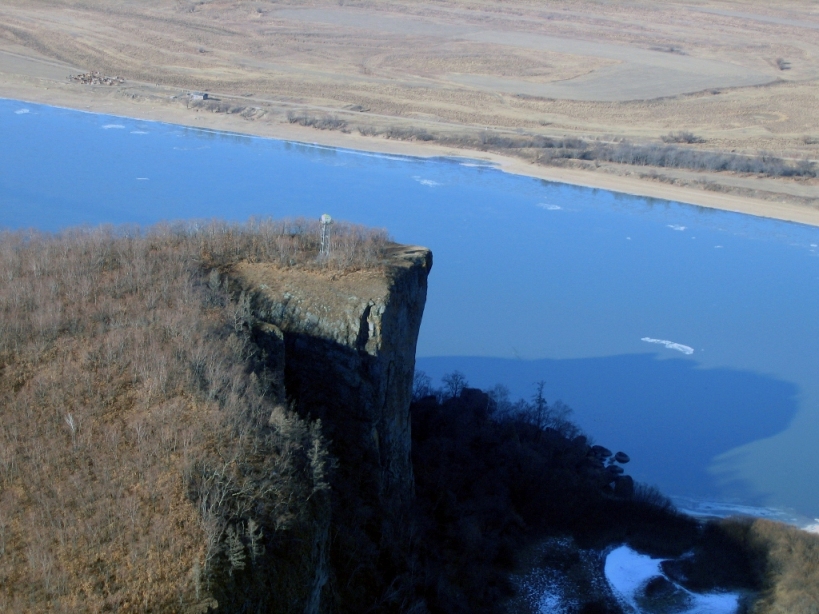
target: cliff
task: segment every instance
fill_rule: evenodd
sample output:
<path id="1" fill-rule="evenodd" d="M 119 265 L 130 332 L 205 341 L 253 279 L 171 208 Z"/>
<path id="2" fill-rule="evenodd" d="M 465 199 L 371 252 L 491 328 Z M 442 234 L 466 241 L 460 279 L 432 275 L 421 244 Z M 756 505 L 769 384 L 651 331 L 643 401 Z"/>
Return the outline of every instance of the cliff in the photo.
<path id="1" fill-rule="evenodd" d="M 83 229 L 58 235 L 7 233 L 0 235 L 0 262 L 8 275 L 0 290 L 0 403 L 6 410 L 0 429 L 0 611 L 208 611 L 320 612 L 362 602 L 339 592 L 366 591 L 366 578 L 344 567 L 351 553 L 377 567 L 372 547 L 386 516 L 412 494 L 408 409 L 416 340 L 425 298 L 430 252 L 394 246 L 383 232 L 335 223 L 330 257 L 318 257 L 318 222 L 261 220 L 243 225 L 219 223 L 119 229 Z"/>
<path id="2" fill-rule="evenodd" d="M 432 263 L 431 251 L 419 247 L 395 246 L 387 251 L 384 267 L 350 272 L 283 268 L 272 264 L 243 262 L 235 265 L 229 273 L 231 278 L 250 300 L 250 309 L 256 321 L 255 336 L 259 346 L 280 349 L 272 351 L 283 363 L 286 395 L 301 414 L 322 420 L 326 436 L 336 445 L 332 446 L 342 463 L 352 447 L 376 473 L 373 477 L 378 497 L 383 501 L 405 501 L 411 497 L 413 485 L 409 409 L 415 362 L 415 351 L 427 290 L 427 279 Z"/>
<path id="3" fill-rule="evenodd" d="M 0 236 L 0 264 L 7 275 L 0 292 L 0 484 L 0 610 L 12 612 L 99 611 L 320 613 L 497 612 L 514 591 L 508 576 L 519 552 L 539 537 L 568 535 L 598 548 L 621 542 L 665 558 L 696 551 L 678 571 L 697 589 L 765 590 L 760 612 L 804 612 L 815 603 L 816 538 L 766 526 L 701 526 L 674 512 L 659 492 L 633 485 L 611 462 L 610 451 L 583 440 L 561 410 L 536 401 L 516 403 L 466 388 L 455 394 L 437 390 L 408 409 L 415 348 L 432 257 L 426 249 L 391 245 L 385 235 L 338 224 L 331 257 L 317 257 L 317 223 L 261 221 L 239 226 L 218 223 L 145 229 L 85 229 L 54 235 L 9 232 Z M 626 454 L 614 454 L 616 464 L 627 462 Z"/>

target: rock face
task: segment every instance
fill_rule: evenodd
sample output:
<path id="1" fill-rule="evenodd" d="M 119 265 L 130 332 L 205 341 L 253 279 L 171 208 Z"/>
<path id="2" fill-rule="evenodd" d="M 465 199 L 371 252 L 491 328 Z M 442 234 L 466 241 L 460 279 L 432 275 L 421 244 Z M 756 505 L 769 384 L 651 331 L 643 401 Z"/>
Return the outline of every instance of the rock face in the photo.
<path id="1" fill-rule="evenodd" d="M 240 263 L 229 274 L 250 299 L 250 310 L 258 323 L 257 334 L 267 335 L 270 348 L 283 343 L 283 356 L 273 348 L 269 353 L 284 361 L 285 387 L 288 398 L 295 402 L 300 412 L 323 421 L 326 435 L 331 441 L 341 461 L 360 465 L 365 472 L 374 472 L 368 479 L 382 502 L 406 500 L 412 496 L 413 486 L 409 408 L 415 363 L 415 349 L 427 292 L 427 279 L 432 263 L 431 251 L 420 247 L 397 246 L 391 250 L 386 267 L 349 273 L 281 268 L 268 264 Z M 348 460 L 343 457 L 351 453 L 361 457 Z M 278 342 L 275 329 L 281 331 L 283 338 Z"/>

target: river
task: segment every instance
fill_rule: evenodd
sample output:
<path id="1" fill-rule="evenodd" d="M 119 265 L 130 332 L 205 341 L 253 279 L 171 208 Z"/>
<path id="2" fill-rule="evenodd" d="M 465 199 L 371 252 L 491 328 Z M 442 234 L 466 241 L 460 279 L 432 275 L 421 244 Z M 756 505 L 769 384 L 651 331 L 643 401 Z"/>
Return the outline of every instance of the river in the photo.
<path id="1" fill-rule="evenodd" d="M 599 443 L 631 455 L 630 474 L 700 508 L 720 504 L 732 509 L 770 508 L 811 518 L 819 515 L 819 285 L 819 228 L 511 175 L 490 166 L 461 159 L 427 159 L 375 154 L 202 130 L 0 99 L 0 227 L 56 231 L 76 224 L 145 223 L 186 218 L 317 217 L 326 212 L 336 218 L 387 229 L 397 241 L 430 246 L 435 260 L 418 349 L 418 367 L 436 378 L 457 368 L 474 386 L 489 387 L 502 382 L 517 396 L 530 396 L 539 380 L 549 401 L 561 400 L 574 409 L 574 419 Z"/>

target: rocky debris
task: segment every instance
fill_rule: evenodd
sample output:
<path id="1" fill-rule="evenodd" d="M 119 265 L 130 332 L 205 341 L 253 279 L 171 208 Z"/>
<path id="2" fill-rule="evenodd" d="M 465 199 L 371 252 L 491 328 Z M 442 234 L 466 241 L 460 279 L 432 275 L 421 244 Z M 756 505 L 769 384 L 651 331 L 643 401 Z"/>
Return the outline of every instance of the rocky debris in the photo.
<path id="1" fill-rule="evenodd" d="M 604 459 L 608 458 L 612 456 L 612 452 L 608 449 L 600 445 L 594 445 L 591 447 L 591 451 L 597 458 Z"/>
<path id="2" fill-rule="evenodd" d="M 113 86 L 125 84 L 125 79 L 119 76 L 113 76 L 103 75 L 99 72 L 95 71 L 74 75 L 70 75 L 68 79 L 86 85 L 100 85 Z"/>
<path id="3" fill-rule="evenodd" d="M 585 437 L 580 436 L 573 439 L 570 444 L 579 457 L 577 467 L 586 477 L 597 482 L 601 489 L 617 497 L 626 498 L 633 496 L 634 488 L 633 479 L 625 474 L 625 469 L 619 465 L 629 462 L 630 458 L 627 454 L 621 451 L 614 454 L 608 449 L 600 445 L 589 446 Z"/>

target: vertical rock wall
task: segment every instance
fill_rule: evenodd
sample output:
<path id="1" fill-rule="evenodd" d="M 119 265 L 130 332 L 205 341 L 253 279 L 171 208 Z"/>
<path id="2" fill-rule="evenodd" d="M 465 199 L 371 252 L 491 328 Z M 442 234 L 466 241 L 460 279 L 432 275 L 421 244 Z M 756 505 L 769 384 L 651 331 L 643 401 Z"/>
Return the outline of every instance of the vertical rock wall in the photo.
<path id="1" fill-rule="evenodd" d="M 390 253 L 387 265 L 383 268 L 347 273 L 280 268 L 267 264 L 241 263 L 235 267 L 232 277 L 251 298 L 253 316 L 262 323 L 276 326 L 284 335 L 285 383 L 288 397 L 295 402 L 300 412 L 322 420 L 340 462 L 364 472 L 362 479 L 383 504 L 411 498 L 413 484 L 409 408 L 415 361 L 415 349 L 426 297 L 427 279 L 432 263 L 431 251 L 418 247 L 396 246 Z"/>

